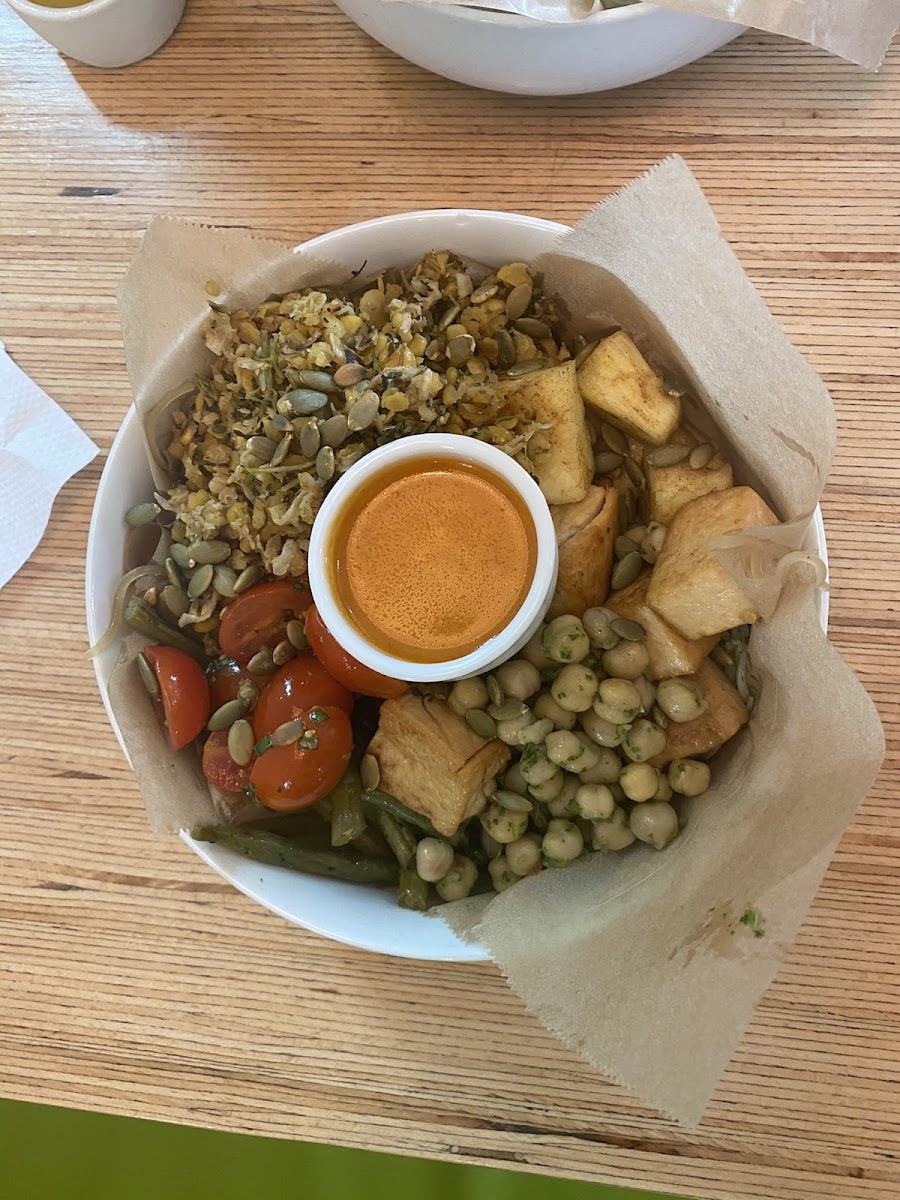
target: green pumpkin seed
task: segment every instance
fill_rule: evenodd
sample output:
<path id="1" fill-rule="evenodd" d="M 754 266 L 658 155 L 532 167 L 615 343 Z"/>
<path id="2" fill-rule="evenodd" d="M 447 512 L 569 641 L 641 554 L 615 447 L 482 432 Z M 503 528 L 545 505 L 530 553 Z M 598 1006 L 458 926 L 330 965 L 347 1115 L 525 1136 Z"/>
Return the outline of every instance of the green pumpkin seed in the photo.
<path id="1" fill-rule="evenodd" d="M 491 704 L 488 710 L 489 714 L 497 721 L 514 720 L 526 715 L 530 715 L 530 710 L 523 702 L 513 698 L 508 698 L 497 704 Z"/>
<path id="2" fill-rule="evenodd" d="M 362 786 L 365 791 L 372 791 L 378 788 L 380 781 L 380 767 L 376 758 L 370 754 L 365 754 L 361 760 L 359 769 L 360 773 L 360 778 Z"/>
<path id="3" fill-rule="evenodd" d="M 498 359 L 497 364 L 499 369 L 504 370 L 512 366 L 516 360 L 516 351 L 514 342 L 509 332 L 505 329 L 500 329 L 494 335 L 494 340 L 496 341 L 498 349 Z"/>
<path id="4" fill-rule="evenodd" d="M 339 448 L 347 437 L 349 428 L 347 415 L 342 414 L 336 414 L 324 422 L 320 428 L 321 441 L 326 446 L 335 449 Z"/>
<path id="5" fill-rule="evenodd" d="M 459 367 L 463 365 L 471 359 L 475 351 L 475 340 L 470 334 L 461 334 L 449 339 L 447 343 L 447 355 L 452 365 Z"/>
<path id="6" fill-rule="evenodd" d="M 136 659 L 139 673 L 142 681 L 148 693 L 152 699 L 157 701 L 161 699 L 161 692 L 157 678 L 147 659 L 143 653 L 137 652 Z"/>
<path id="7" fill-rule="evenodd" d="M 262 463 L 268 463 L 274 454 L 276 447 L 276 443 L 268 437 L 254 436 L 248 439 L 246 445 L 246 449 L 256 458 Z"/>
<path id="8" fill-rule="evenodd" d="M 229 727 L 227 742 L 229 755 L 238 766 L 245 766 L 249 764 L 253 756 L 254 748 L 254 736 L 252 727 L 248 721 L 243 718 L 239 718 Z"/>
<path id="9" fill-rule="evenodd" d="M 613 571 L 611 585 L 613 590 L 619 590 L 628 586 L 636 579 L 642 568 L 643 564 L 642 556 L 637 550 L 628 554 L 619 561 Z"/>
<path id="10" fill-rule="evenodd" d="M 299 440 L 301 453 L 310 460 L 314 459 L 321 445 L 321 436 L 319 427 L 315 420 L 310 420 L 303 425 L 300 433 Z"/>
<path id="11" fill-rule="evenodd" d="M 266 433 L 273 441 L 278 442 L 279 438 L 286 432 L 291 432 L 293 427 L 291 419 L 285 415 L 281 414 L 276 414 L 270 418 L 267 418 L 264 422 L 264 426 Z"/>
<path id="12" fill-rule="evenodd" d="M 645 460 L 649 465 L 660 468 L 676 465 L 688 457 L 691 451 L 689 446 L 678 444 L 668 444 L 660 447 L 655 447 L 646 453 Z"/>
<path id="13" fill-rule="evenodd" d="M 522 317 L 515 321 L 516 329 L 523 334 L 535 340 L 540 341 L 545 340 L 552 337 L 552 331 L 546 323 L 540 320 L 534 318 Z"/>
<path id="14" fill-rule="evenodd" d="M 323 446 L 319 451 L 315 460 L 315 466 L 316 472 L 320 480 L 327 483 L 333 477 L 335 470 L 335 457 L 334 450 L 329 446 Z"/>
<path id="15" fill-rule="evenodd" d="M 616 539 L 614 550 L 617 558 L 624 558 L 627 554 L 635 552 L 639 550 L 639 545 L 630 538 L 625 535 L 621 535 Z"/>
<path id="16" fill-rule="evenodd" d="M 169 552 L 170 556 L 177 566 L 183 569 L 190 569 L 195 565 L 194 561 L 191 557 L 188 547 L 182 543 L 174 542 L 170 545 Z"/>
<path id="17" fill-rule="evenodd" d="M 275 668 L 271 651 L 266 646 L 253 656 L 249 661 L 247 665 L 247 670 L 252 674 L 268 674 Z"/>
<path id="18" fill-rule="evenodd" d="M 229 729 L 234 722 L 244 717 L 248 707 L 244 701 L 239 699 L 235 699 L 225 703 L 213 712 L 207 724 L 208 732 L 215 732 Z"/>
<path id="19" fill-rule="evenodd" d="M 188 611 L 189 604 L 187 596 L 183 589 L 172 584 L 168 584 L 159 595 L 159 604 L 175 622 Z"/>
<path id="20" fill-rule="evenodd" d="M 376 419 L 379 409 L 379 403 L 377 395 L 373 392 L 363 396 L 352 405 L 347 415 L 348 419 L 348 427 L 350 431 L 355 432 L 367 429 Z"/>
<path id="21" fill-rule="evenodd" d="M 595 472 L 599 475 L 609 474 L 621 466 L 624 460 L 622 455 L 616 452 L 604 450 L 597 453 L 594 458 Z"/>
<path id="22" fill-rule="evenodd" d="M 624 468 L 630 480 L 635 487 L 640 488 L 644 486 L 645 482 L 645 478 L 642 469 L 636 461 L 627 457 L 624 461 Z"/>
<path id="23" fill-rule="evenodd" d="M 132 527 L 140 527 L 155 521 L 162 511 L 159 505 L 154 502 L 137 503 L 127 511 L 124 518 L 127 524 Z"/>
<path id="24" fill-rule="evenodd" d="M 493 718 L 485 711 L 481 709 L 468 709 L 465 718 L 470 728 L 477 734 L 486 739 L 493 739 L 496 735 L 496 724 Z"/>
<path id="25" fill-rule="evenodd" d="M 716 449 L 711 443 L 702 443 L 691 450 L 689 457 L 689 466 L 694 469 L 700 469 L 704 468 L 709 464 L 716 453 Z"/>
<path id="26" fill-rule="evenodd" d="M 273 663 L 277 666 L 283 665 L 288 661 L 295 656 L 295 649 L 289 640 L 285 639 L 277 644 L 272 652 Z"/>
<path id="27" fill-rule="evenodd" d="M 164 569 L 169 583 L 177 587 L 182 587 L 183 583 L 182 576 L 173 558 L 169 556 L 165 561 Z"/>
<path id="28" fill-rule="evenodd" d="M 191 543 L 188 548 L 189 555 L 195 564 L 218 564 L 224 562 L 231 554 L 231 545 L 227 542 L 220 540 L 213 540 L 209 541 L 199 541 Z"/>
<path id="29" fill-rule="evenodd" d="M 622 455 L 623 457 L 628 455 L 629 450 L 629 443 L 627 438 L 623 431 L 608 422 L 601 422 L 600 431 L 604 441 L 610 450 Z"/>
<path id="30" fill-rule="evenodd" d="M 492 798 L 492 800 L 508 811 L 520 812 L 531 812 L 533 808 L 533 804 L 529 799 L 514 792 L 501 789 L 499 789 Z"/>
<path id="31" fill-rule="evenodd" d="M 271 735 L 271 745 L 276 747 L 287 746 L 297 742 L 307 731 L 305 723 L 301 718 L 295 718 L 279 726 Z"/>
<path id="32" fill-rule="evenodd" d="M 341 389 L 330 375 L 323 371 L 311 370 L 302 370 L 297 373 L 298 382 L 306 388 L 331 395 L 338 394 Z"/>
<path id="33" fill-rule="evenodd" d="M 461 310 L 459 304 L 451 304 L 440 318 L 436 326 L 439 331 L 446 331 L 450 325 L 454 323 Z"/>
<path id="34" fill-rule="evenodd" d="M 212 584 L 214 575 L 214 568 L 212 564 L 207 563 L 198 567 L 187 586 L 187 595 L 191 600 L 195 600 L 202 596 Z"/>
<path id="35" fill-rule="evenodd" d="M 345 389 L 353 386 L 365 379 L 369 373 L 368 368 L 361 363 L 345 363 L 345 364 L 338 368 L 333 377 L 333 382 L 341 388 Z"/>
<path id="36" fill-rule="evenodd" d="M 637 642 L 641 641 L 646 635 L 646 631 L 640 623 L 634 620 L 623 617 L 615 617 L 610 624 L 610 628 L 621 638 L 628 641 Z"/>
<path id="37" fill-rule="evenodd" d="M 287 456 L 291 448 L 293 438 L 292 433 L 288 432 L 281 438 L 273 455 L 269 465 L 273 467 L 281 465 Z"/>
<path id="38" fill-rule="evenodd" d="M 295 414 L 301 416 L 310 415 L 324 408 L 329 402 L 328 395 L 318 390 L 306 388 L 301 388 L 290 391 L 282 397 L 282 401 L 288 403 Z"/>
<path id="39" fill-rule="evenodd" d="M 286 634 L 289 642 L 295 649 L 303 651 L 309 648 L 308 640 L 306 635 L 304 623 L 299 620 L 295 619 L 288 622 L 286 626 Z"/>
<path id="40" fill-rule="evenodd" d="M 486 685 L 491 703 L 495 705 L 501 704 L 504 698 L 504 694 L 501 686 L 495 675 L 491 674 L 487 676 Z"/>
<path id="41" fill-rule="evenodd" d="M 257 565 L 250 565 L 239 573 L 232 588 L 235 595 L 239 595 L 258 581 L 261 575 L 261 568 Z"/>
<path id="42" fill-rule="evenodd" d="M 575 357 L 575 365 L 577 371 L 590 356 L 599 343 L 595 340 L 587 343 L 578 351 Z"/>
<path id="43" fill-rule="evenodd" d="M 524 316 L 533 298 L 533 287 L 528 284 L 521 284 L 511 290 L 506 301 L 506 312 L 509 319 L 515 321 Z"/>
<path id="44" fill-rule="evenodd" d="M 533 359 L 531 360 L 523 360 L 512 365 L 507 372 L 508 377 L 513 378 L 517 378 L 544 368 L 548 365 L 543 359 Z"/>

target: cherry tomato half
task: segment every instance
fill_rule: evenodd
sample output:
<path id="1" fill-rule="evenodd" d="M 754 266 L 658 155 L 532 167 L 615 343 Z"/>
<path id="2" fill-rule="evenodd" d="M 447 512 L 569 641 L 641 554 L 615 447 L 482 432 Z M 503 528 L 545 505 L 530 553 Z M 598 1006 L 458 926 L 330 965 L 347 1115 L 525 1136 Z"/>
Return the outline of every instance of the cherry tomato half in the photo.
<path id="1" fill-rule="evenodd" d="M 161 693 L 164 718 L 168 739 L 172 749 L 179 750 L 195 739 L 205 726 L 210 714 L 210 692 L 204 672 L 197 662 L 182 651 L 166 645 L 146 646 L 142 651 L 158 681 Z"/>
<path id="2" fill-rule="evenodd" d="M 202 767 L 205 777 L 218 789 L 227 793 L 237 793 L 242 791 L 249 785 L 251 777 L 250 766 L 240 766 L 232 758 L 228 750 L 228 731 L 218 731 L 210 734 L 203 748 Z"/>
<path id="3" fill-rule="evenodd" d="M 329 630 L 313 604 L 307 612 L 306 630 L 311 649 L 333 677 L 351 691 L 358 694 L 385 699 L 398 697 L 408 690 L 408 683 L 384 676 L 361 663 L 341 647 Z"/>
<path id="4" fill-rule="evenodd" d="M 280 581 L 259 584 L 242 593 L 223 610 L 219 631 L 219 643 L 223 654 L 244 667 L 258 651 L 265 647 L 272 649 L 284 639 L 287 621 L 301 617 L 306 612 L 311 602 L 311 594 L 306 590 L 299 590 L 289 582 Z"/>
<path id="5" fill-rule="evenodd" d="M 274 673 L 263 688 L 251 717 L 257 742 L 266 734 L 270 734 L 281 725 L 316 707 L 342 709 L 349 717 L 353 704 L 352 694 L 332 677 L 321 663 L 314 657 L 301 657 L 290 660 Z"/>
<path id="6" fill-rule="evenodd" d="M 254 681 L 252 676 L 231 659 L 220 659 L 211 668 L 207 668 L 207 676 L 210 688 L 211 702 L 211 711 L 215 711 L 224 704 L 237 698 L 239 688 L 245 680 Z"/>
<path id="7" fill-rule="evenodd" d="M 344 774 L 352 753 L 353 740 L 350 719 L 344 710 L 335 706 L 318 707 L 299 714 L 316 740 L 314 748 L 305 748 L 302 740 L 283 747 L 270 747 L 258 756 L 251 768 L 251 781 L 262 804 L 276 811 L 293 812 L 310 806 L 333 790 Z"/>

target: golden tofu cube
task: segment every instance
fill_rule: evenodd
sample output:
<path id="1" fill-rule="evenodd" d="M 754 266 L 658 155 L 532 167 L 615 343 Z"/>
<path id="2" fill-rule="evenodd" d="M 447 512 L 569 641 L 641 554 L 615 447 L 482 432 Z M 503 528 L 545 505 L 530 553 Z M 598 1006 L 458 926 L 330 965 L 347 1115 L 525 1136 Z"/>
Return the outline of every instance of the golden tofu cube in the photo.
<path id="1" fill-rule="evenodd" d="M 551 514 L 556 532 L 559 549 L 559 570 L 556 589 L 548 614 L 551 619 L 564 614 L 582 615 L 587 609 L 604 603 L 609 593 L 611 575 L 614 563 L 614 548 L 618 530 L 618 497 L 615 487 L 595 485 L 590 487 L 584 499 L 578 503 L 551 507 Z"/>
<path id="2" fill-rule="evenodd" d="M 701 496 L 682 507 L 670 525 L 661 551 L 652 573 L 647 595 L 649 606 L 688 640 L 696 640 L 756 620 L 759 614 L 733 578 L 708 549 L 711 540 L 727 533 L 747 528 L 776 525 L 779 519 L 751 487 L 743 486 Z"/>
<path id="3" fill-rule="evenodd" d="M 578 502 L 584 498 L 593 476 L 593 457 L 591 440 L 585 417 L 584 404 L 577 385 L 574 362 L 570 361 L 503 382 L 497 388 L 512 410 L 530 419 L 551 425 L 550 429 L 535 433 L 529 443 L 529 455 L 539 485 L 549 504 L 566 504 Z"/>
<path id="4" fill-rule="evenodd" d="M 657 467 L 645 462 L 644 469 L 647 482 L 649 515 L 650 520 L 669 526 L 679 510 L 692 500 L 712 492 L 723 491 L 732 487 L 733 480 L 732 467 L 717 453 L 705 467 L 693 469 L 687 460 L 669 467 Z M 679 437 L 672 441 L 681 441 Z"/>
<path id="5" fill-rule="evenodd" d="M 478 735 L 441 700 L 434 697 L 420 697 L 408 692 L 398 698 L 385 701 L 380 710 L 378 728 L 367 750 L 378 762 L 380 777 L 379 787 L 413 810 L 429 818 L 439 832 L 448 838 L 454 834 L 463 820 L 477 812 L 484 801 L 482 786 L 506 765 L 510 756 L 508 748 L 498 740 L 486 740 Z"/>
<path id="6" fill-rule="evenodd" d="M 707 710 L 692 721 L 678 723 L 670 721 L 667 730 L 667 745 L 663 752 L 651 760 L 653 766 L 663 766 L 675 759 L 697 757 L 724 743 L 734 736 L 749 719 L 749 713 L 740 696 L 721 671 L 709 659 L 705 659 L 695 674 L 689 677 L 697 684 L 707 700 Z"/>
<path id="7" fill-rule="evenodd" d="M 577 371 L 577 382 L 586 405 L 603 419 L 608 419 L 639 439 L 657 445 L 665 444 L 678 426 L 681 413 L 680 400 L 666 391 L 660 378 L 647 362 L 630 337 L 623 331 L 618 331 L 600 342 Z"/>
<path id="8" fill-rule="evenodd" d="M 647 600 L 651 571 L 642 574 L 629 586 L 615 592 L 607 601 L 607 607 L 623 616 L 639 622 L 646 631 L 645 646 L 649 655 L 649 663 L 646 674 L 652 681 L 693 674 L 718 642 L 718 635 L 713 634 L 695 641 L 687 640 L 650 608 Z"/>

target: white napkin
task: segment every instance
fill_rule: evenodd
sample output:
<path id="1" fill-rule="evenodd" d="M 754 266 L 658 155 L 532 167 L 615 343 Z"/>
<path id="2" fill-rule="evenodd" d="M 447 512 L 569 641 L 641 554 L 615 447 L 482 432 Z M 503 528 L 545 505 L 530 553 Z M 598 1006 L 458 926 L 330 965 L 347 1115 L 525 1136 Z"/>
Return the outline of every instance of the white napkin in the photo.
<path id="1" fill-rule="evenodd" d="M 53 400 L 16 366 L 0 341 L 0 513 L 4 514 L 0 528 L 0 588 L 4 585 L 30 557 L 46 529 L 53 501 L 64 483 L 93 459 L 99 449 Z"/>

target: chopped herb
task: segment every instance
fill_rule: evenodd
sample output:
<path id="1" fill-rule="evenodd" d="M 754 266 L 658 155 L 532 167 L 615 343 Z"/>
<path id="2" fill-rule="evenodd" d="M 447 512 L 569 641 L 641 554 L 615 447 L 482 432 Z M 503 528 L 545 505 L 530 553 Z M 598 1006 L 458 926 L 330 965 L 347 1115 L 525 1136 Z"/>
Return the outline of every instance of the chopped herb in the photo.
<path id="1" fill-rule="evenodd" d="M 751 907 L 746 909 L 740 919 L 740 924 L 744 925 L 751 929 L 755 937 L 761 937 L 765 936 L 764 920 L 758 909 L 754 907 Z"/>
<path id="2" fill-rule="evenodd" d="M 218 671 L 226 668 L 232 664 L 232 660 L 226 656 L 222 656 L 208 663 L 205 669 L 206 674 L 210 676 Z"/>
<path id="3" fill-rule="evenodd" d="M 259 756 L 265 753 L 272 745 L 272 739 L 270 735 L 266 734 L 254 745 L 254 753 Z"/>
<path id="4" fill-rule="evenodd" d="M 316 708 L 310 709 L 309 716 L 312 722 L 318 725 L 322 724 L 329 719 L 328 714 L 321 708 Z"/>
<path id="5" fill-rule="evenodd" d="M 258 798 L 255 786 L 251 781 L 243 788 L 241 793 L 243 797 L 254 801 Z"/>

